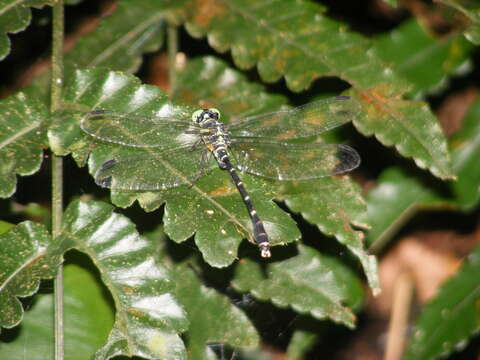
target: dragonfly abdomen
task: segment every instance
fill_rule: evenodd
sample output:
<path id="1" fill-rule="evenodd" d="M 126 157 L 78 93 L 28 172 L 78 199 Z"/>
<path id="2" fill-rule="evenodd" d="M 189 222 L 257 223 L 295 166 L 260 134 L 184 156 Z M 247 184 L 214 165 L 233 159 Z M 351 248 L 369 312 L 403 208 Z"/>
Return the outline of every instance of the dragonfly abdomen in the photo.
<path id="1" fill-rule="evenodd" d="M 226 170 L 230 173 L 233 182 L 237 188 L 245 204 L 251 220 L 253 229 L 253 237 L 259 248 L 262 257 L 267 258 L 271 256 L 269 239 L 262 221 L 258 216 L 252 201 L 242 181 L 230 161 L 227 153 L 224 149 L 218 152 L 219 158 L 218 157 L 220 167 Z"/>

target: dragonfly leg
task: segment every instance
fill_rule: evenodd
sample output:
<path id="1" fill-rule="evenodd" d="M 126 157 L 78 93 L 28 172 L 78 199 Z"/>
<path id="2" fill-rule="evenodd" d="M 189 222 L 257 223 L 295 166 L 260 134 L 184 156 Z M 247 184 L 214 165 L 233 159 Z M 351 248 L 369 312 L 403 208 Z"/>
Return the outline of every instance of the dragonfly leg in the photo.
<path id="1" fill-rule="evenodd" d="M 209 157 L 212 156 L 210 151 L 206 150 L 201 153 L 200 162 L 200 167 L 201 171 L 192 179 L 189 187 L 191 187 L 202 177 L 207 173 L 207 165 L 209 161 Z"/>

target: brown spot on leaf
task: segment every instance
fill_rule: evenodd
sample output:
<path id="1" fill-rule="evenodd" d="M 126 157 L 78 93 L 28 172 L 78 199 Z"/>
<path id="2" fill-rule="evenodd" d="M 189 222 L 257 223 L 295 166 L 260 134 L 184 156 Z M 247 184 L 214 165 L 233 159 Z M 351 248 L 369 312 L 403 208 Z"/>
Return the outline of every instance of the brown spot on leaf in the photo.
<path id="1" fill-rule="evenodd" d="M 291 129 L 283 133 L 278 135 L 276 138 L 279 139 L 286 139 L 291 138 L 296 134 L 297 130 L 295 129 Z"/>
<path id="2" fill-rule="evenodd" d="M 236 192 L 237 191 L 230 186 L 223 186 L 212 190 L 212 191 L 209 192 L 209 194 L 216 197 L 219 196 L 226 196 L 231 195 L 231 194 Z"/>
<path id="3" fill-rule="evenodd" d="M 214 17 L 223 17 L 227 11 L 225 4 L 219 1 L 213 0 L 196 0 L 196 5 L 193 7 L 197 10 L 193 19 L 193 22 L 199 26 L 204 28 L 208 27 Z"/>
<path id="4" fill-rule="evenodd" d="M 138 318 L 141 318 L 145 316 L 145 313 L 140 311 L 136 309 L 128 309 L 127 312 L 132 315 Z"/>
<path id="5" fill-rule="evenodd" d="M 402 102 L 398 95 L 392 94 L 392 89 L 386 84 L 382 84 L 378 86 L 370 88 L 367 90 L 359 92 L 359 96 L 363 101 L 363 110 L 367 112 L 369 118 L 384 118 L 388 114 L 397 117 L 402 117 L 400 112 L 395 111 L 396 108 L 401 108 Z"/>
<path id="6" fill-rule="evenodd" d="M 122 288 L 121 286 L 123 292 L 129 295 L 131 295 L 135 294 L 135 290 L 131 287 L 123 285 Z"/>

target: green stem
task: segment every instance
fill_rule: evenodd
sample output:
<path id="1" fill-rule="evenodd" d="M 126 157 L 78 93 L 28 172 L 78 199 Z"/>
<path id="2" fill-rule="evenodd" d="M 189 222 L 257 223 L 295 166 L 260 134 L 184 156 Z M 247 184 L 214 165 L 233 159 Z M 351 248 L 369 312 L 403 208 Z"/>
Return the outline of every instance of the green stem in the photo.
<path id="1" fill-rule="evenodd" d="M 169 59 L 169 96 L 171 97 L 175 94 L 176 88 L 176 58 L 178 50 L 178 31 L 177 26 L 172 24 L 168 24 L 167 33 L 168 61 Z"/>
<path id="2" fill-rule="evenodd" d="M 52 64 L 51 89 L 51 112 L 52 114 L 60 109 L 63 80 L 63 59 L 64 25 L 64 12 L 63 1 L 59 1 L 53 8 L 52 45 L 52 56 L 51 60 Z M 61 231 L 61 224 L 63 212 L 63 173 L 62 175 L 63 162 L 61 157 L 54 155 L 52 157 L 52 230 L 53 242 L 58 237 Z M 64 360 L 64 326 L 63 303 L 63 267 L 60 266 L 54 283 L 55 301 L 55 360 Z"/>

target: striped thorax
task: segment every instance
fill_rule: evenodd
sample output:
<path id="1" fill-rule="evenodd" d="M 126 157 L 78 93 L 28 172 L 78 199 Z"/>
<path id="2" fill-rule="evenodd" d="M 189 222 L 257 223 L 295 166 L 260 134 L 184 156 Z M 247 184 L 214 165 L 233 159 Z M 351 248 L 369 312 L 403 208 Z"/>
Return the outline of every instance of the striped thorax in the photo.
<path id="1" fill-rule="evenodd" d="M 225 168 L 225 161 L 228 157 L 227 148 L 230 144 L 230 140 L 225 125 L 219 121 L 220 117 L 220 112 L 214 108 L 209 109 L 204 109 L 195 111 L 192 116 L 192 121 L 201 128 L 200 133 L 201 138 L 208 149 L 213 153 L 221 168 Z"/>

